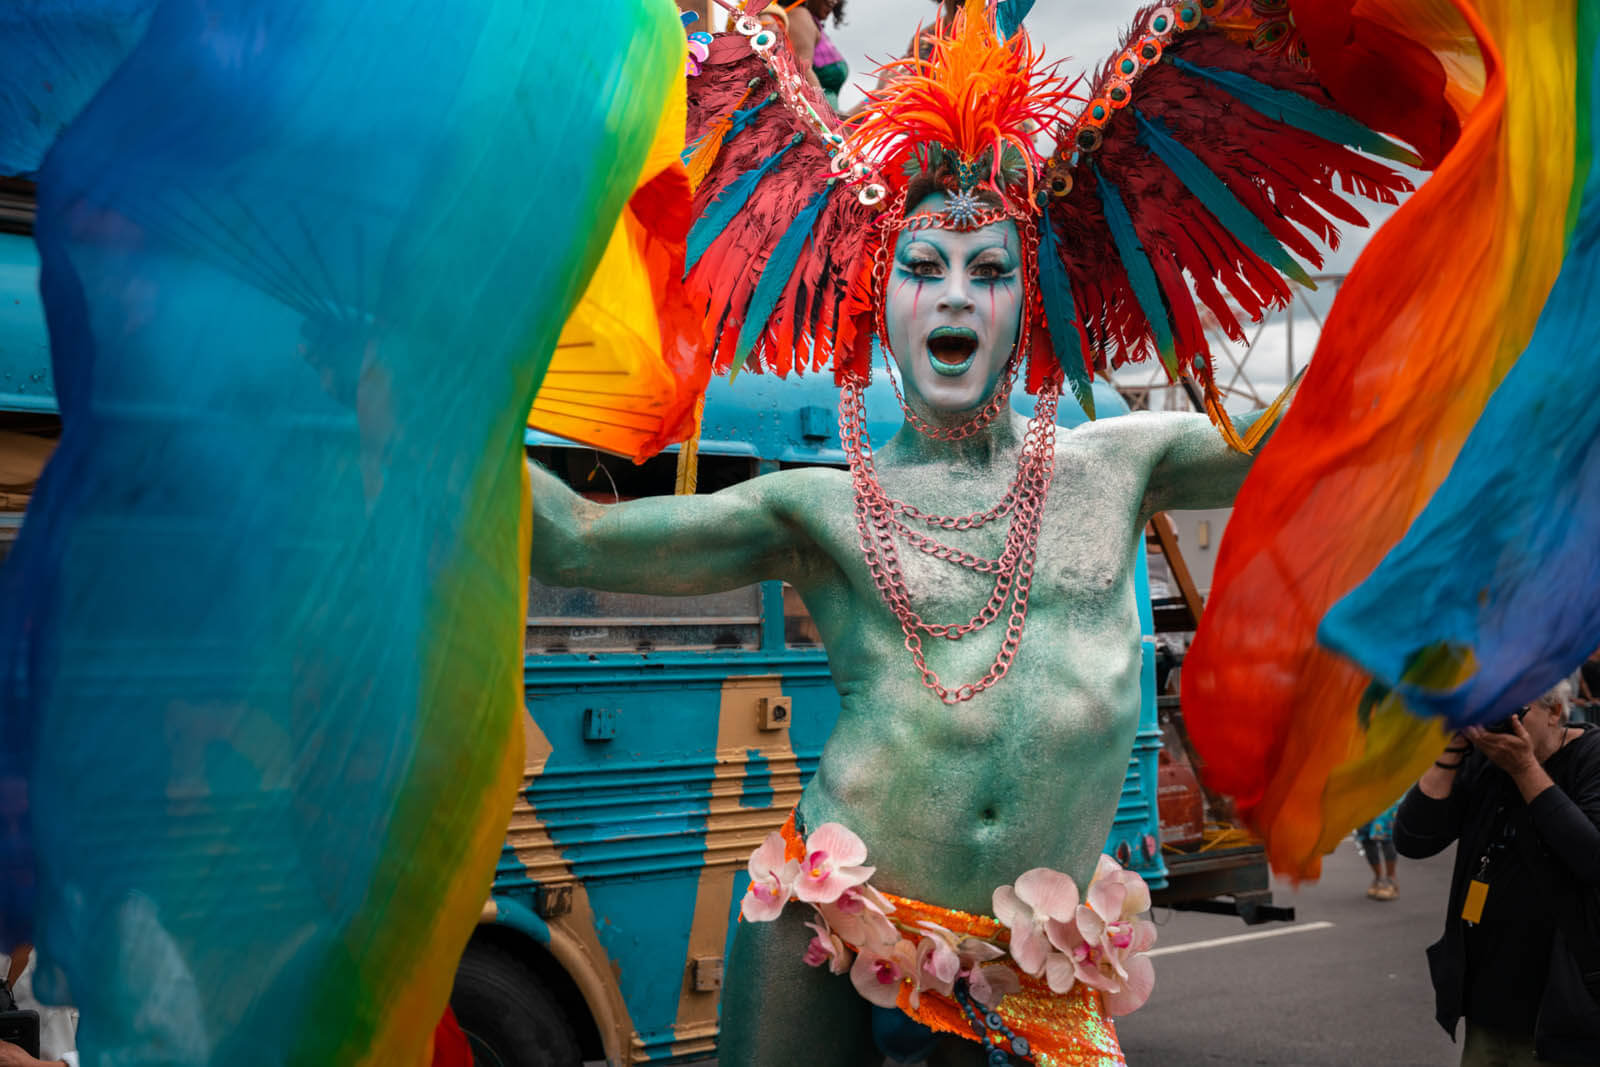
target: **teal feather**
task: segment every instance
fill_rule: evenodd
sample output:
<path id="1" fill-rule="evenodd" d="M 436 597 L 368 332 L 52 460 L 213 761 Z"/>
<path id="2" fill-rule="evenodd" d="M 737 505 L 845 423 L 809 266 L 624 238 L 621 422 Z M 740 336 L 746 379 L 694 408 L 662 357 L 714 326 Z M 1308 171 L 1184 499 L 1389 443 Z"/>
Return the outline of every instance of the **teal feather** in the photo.
<path id="1" fill-rule="evenodd" d="M 1004 40 L 1009 40 L 1020 29 L 1023 20 L 1033 6 L 1034 0 L 1000 0 L 996 8 L 996 22 L 1000 37 Z"/>
<path id="2" fill-rule="evenodd" d="M 1092 421 L 1095 417 L 1092 383 L 1088 374 L 1076 309 L 1070 282 L 1062 265 L 1056 236 L 1049 218 L 1045 215 L 1039 223 L 1038 279 L 1052 347 L 1074 396 L 1085 413 Z"/>
<path id="3" fill-rule="evenodd" d="M 695 222 L 688 235 L 685 271 L 691 270 L 737 214 L 743 209 L 760 180 L 778 165 L 790 149 L 802 139 L 797 133 L 785 146 L 758 166 L 746 172 L 730 183 Z"/>
<path id="4" fill-rule="evenodd" d="M 725 141 L 738 136 L 763 109 L 777 99 L 777 93 L 770 93 L 759 102 L 749 107 L 737 111 L 731 116 L 729 129 L 725 136 Z"/>
<path id="5" fill-rule="evenodd" d="M 1331 142 L 1355 147 L 1372 155 L 1419 168 L 1423 161 L 1414 153 L 1343 113 L 1323 106 L 1297 93 L 1268 86 L 1240 73 L 1198 66 L 1179 57 L 1168 55 L 1167 60 L 1178 70 L 1216 85 L 1264 116 Z"/>
<path id="6" fill-rule="evenodd" d="M 826 187 L 814 195 L 797 217 L 791 222 L 774 248 L 751 296 L 740 331 L 728 378 L 736 376 L 761 336 L 782 293 L 793 275 L 805 246 L 834 187 L 831 179 Z"/>
<path id="7" fill-rule="evenodd" d="M 1139 239 L 1130 215 L 1117 188 L 1107 179 L 1096 163 L 1091 163 L 1105 217 L 1120 259 L 1125 269 L 1137 302 L 1154 331 L 1159 357 L 1171 380 L 1178 381 L 1179 373 L 1176 361 L 1174 339 L 1159 281 Z"/>
<path id="8" fill-rule="evenodd" d="M 770 93 L 757 104 L 733 112 L 729 119 L 730 125 L 724 136 L 724 141 L 729 140 L 741 133 L 761 110 L 778 98 L 776 93 Z M 680 155 L 680 160 L 686 164 L 705 138 L 702 136 L 686 146 Z M 751 82 L 753 87 L 758 82 Z"/>
<path id="9" fill-rule="evenodd" d="M 1277 240 L 1263 222 L 1240 202 L 1221 180 L 1162 124 L 1135 109 L 1134 113 L 1138 128 L 1137 141 L 1158 157 L 1184 184 L 1225 229 L 1259 257 L 1307 288 L 1316 288 L 1309 274 Z"/>

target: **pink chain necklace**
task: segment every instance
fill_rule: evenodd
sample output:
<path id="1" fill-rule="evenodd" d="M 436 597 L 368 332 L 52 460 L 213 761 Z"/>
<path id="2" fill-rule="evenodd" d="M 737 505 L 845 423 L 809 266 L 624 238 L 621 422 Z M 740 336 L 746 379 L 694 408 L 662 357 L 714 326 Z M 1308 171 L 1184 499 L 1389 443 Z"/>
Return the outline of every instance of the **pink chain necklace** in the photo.
<path id="1" fill-rule="evenodd" d="M 925 686 L 948 705 L 968 700 L 1004 677 L 1014 659 L 1025 625 L 1039 533 L 1054 466 L 1054 445 L 1059 382 L 1049 383 L 1040 392 L 1036 411 L 1027 428 L 1013 481 L 1000 503 L 984 511 L 961 516 L 945 516 L 922 511 L 886 495 L 877 476 L 862 404 L 863 382 L 853 376 L 841 389 L 839 428 L 851 471 L 860 544 L 876 588 L 900 623 L 907 648 Z M 914 608 L 899 564 L 898 540 L 930 556 L 996 577 L 986 604 L 965 623 L 928 623 Z M 949 689 L 926 663 L 921 635 L 957 640 L 987 627 L 1010 605 L 1007 633 L 988 672 L 975 682 Z M 907 518 L 934 529 L 970 530 L 1009 515 L 1010 521 L 1000 556 L 990 559 L 948 545 L 905 524 Z M 1000 388 L 973 420 L 952 429 L 931 426 L 909 409 L 896 381 L 895 389 L 909 422 L 927 437 L 959 441 L 987 425 L 1006 402 L 1023 356 L 1019 353 Z"/>

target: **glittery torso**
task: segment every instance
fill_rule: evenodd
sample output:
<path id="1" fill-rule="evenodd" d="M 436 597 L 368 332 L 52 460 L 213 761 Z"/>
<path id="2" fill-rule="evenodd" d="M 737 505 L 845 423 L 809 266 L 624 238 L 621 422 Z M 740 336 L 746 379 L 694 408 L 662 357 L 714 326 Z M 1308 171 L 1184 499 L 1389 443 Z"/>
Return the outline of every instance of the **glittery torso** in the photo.
<path id="1" fill-rule="evenodd" d="M 1229 450 L 1203 415 L 1145 413 L 1105 420 L 1057 435 L 1055 472 L 1040 533 L 1031 608 L 1019 651 L 1007 677 L 970 701 L 947 707 L 926 687 L 912 665 L 898 621 L 882 600 L 862 555 L 850 475 L 839 470 L 802 469 L 766 475 L 707 496 L 650 498 L 608 507 L 581 500 L 551 474 L 533 466 L 533 573 L 546 583 L 668 594 L 708 592 L 771 577 L 788 580 L 800 591 L 819 628 L 842 699 L 841 714 L 801 806 L 808 824 L 837 820 L 863 836 L 882 889 L 947 907 L 988 914 L 993 889 L 1035 866 L 1060 869 L 1086 885 L 1111 823 L 1137 724 L 1140 633 L 1131 577 L 1145 519 L 1158 509 L 1219 507 L 1231 500 L 1248 469 L 1249 459 Z M 723 1001 L 723 1063 L 854 1065 L 864 1060 L 868 1005 L 846 980 L 799 963 L 811 934 L 796 910 L 775 922 L 740 924 Z M 876 453 L 877 474 L 888 495 L 948 515 L 984 509 L 1002 497 L 1014 473 L 1024 425 L 1017 418 L 961 442 L 933 441 L 905 429 Z M 933 622 L 969 619 L 989 590 L 985 576 L 902 550 L 902 571 L 919 611 Z M 990 667 L 1004 627 L 995 626 L 957 642 L 927 641 L 929 664 L 952 684 L 974 680 Z M 940 534 L 950 544 L 993 555 L 1004 531 L 996 524 L 974 532 Z"/>
<path id="2" fill-rule="evenodd" d="M 910 664 L 900 627 L 876 593 L 858 547 L 849 480 L 842 472 L 785 472 L 779 499 L 794 504 L 792 516 L 812 543 L 790 576 L 817 622 L 841 696 L 842 711 L 801 809 L 810 825 L 833 819 L 855 828 L 869 843 L 882 887 L 970 911 L 988 911 L 990 891 L 1030 867 L 1050 865 L 1086 883 L 1111 825 L 1138 718 L 1140 635 L 1132 584 L 1132 564 L 1149 511 L 1145 484 L 1169 441 L 1167 417 L 1146 414 L 1086 427 L 1057 437 L 1057 467 L 1041 533 L 1032 605 L 1020 650 L 1006 679 L 969 702 L 947 707 L 925 688 Z M 896 441 L 878 453 L 878 472 L 887 492 L 906 501 L 953 515 L 986 507 L 1003 494 L 1015 464 L 1015 448 L 966 450 L 960 464 L 916 460 Z M 992 579 L 913 552 L 901 552 L 906 579 L 923 615 L 931 620 L 965 619 L 986 596 Z M 969 681 L 987 670 L 1005 629 L 1000 625 L 958 641 L 927 640 L 929 663 L 946 679 Z M 946 542 L 989 555 L 999 548 L 1001 528 L 945 535 Z"/>

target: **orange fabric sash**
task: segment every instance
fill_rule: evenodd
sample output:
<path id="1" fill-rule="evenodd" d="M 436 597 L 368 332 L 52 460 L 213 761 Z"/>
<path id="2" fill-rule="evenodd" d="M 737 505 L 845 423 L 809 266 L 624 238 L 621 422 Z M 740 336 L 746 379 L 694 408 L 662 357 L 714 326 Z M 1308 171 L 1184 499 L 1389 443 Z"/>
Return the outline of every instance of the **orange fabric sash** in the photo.
<path id="1" fill-rule="evenodd" d="M 1021 973 L 1008 956 L 999 961 L 1017 973 L 1023 988 L 1004 997 L 995 1010 L 1013 1033 L 1029 1041 L 1029 1055 L 1016 1057 L 1043 1067 L 1107 1067 L 1126 1064 L 1113 1025 L 1097 992 L 1079 982 L 1065 994 L 1053 993 L 1044 980 Z M 904 925 L 929 920 L 955 933 L 1004 944 L 1009 933 L 997 919 L 945 908 L 909 898 L 883 893 L 896 909 L 894 917 Z M 897 1006 L 908 1016 L 935 1031 L 949 1033 L 977 1043 L 978 1039 L 959 1003 L 939 993 L 924 989 L 915 1008 L 911 1005 L 909 983 L 901 988 Z M 804 860 L 804 840 L 796 826 L 796 815 L 792 812 L 780 831 L 786 844 L 786 858 Z M 1004 1048 L 1004 1039 L 995 1032 L 996 1044 Z"/>

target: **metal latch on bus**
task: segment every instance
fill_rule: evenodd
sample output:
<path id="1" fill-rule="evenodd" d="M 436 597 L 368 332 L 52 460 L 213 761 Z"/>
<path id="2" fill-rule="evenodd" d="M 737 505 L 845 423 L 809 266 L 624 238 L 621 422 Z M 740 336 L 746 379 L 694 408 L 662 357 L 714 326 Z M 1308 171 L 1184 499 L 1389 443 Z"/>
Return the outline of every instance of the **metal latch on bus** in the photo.
<path id="1" fill-rule="evenodd" d="M 589 741 L 609 741 L 617 735 L 617 713 L 615 709 L 603 708 L 586 708 L 584 712 L 584 740 Z"/>
<path id="2" fill-rule="evenodd" d="M 720 956 L 708 956 L 704 957 L 695 957 L 692 962 L 692 982 L 694 990 L 702 992 L 719 990 L 723 983 L 724 958 Z"/>
<path id="3" fill-rule="evenodd" d="M 536 891 L 535 902 L 535 911 L 541 918 L 550 919 L 568 914 L 572 907 L 572 885 L 557 885 L 555 886 L 539 886 Z"/>
<path id="4" fill-rule="evenodd" d="M 792 698 L 786 696 L 758 698 L 759 728 L 765 731 L 774 731 L 788 728 L 792 714 Z"/>

